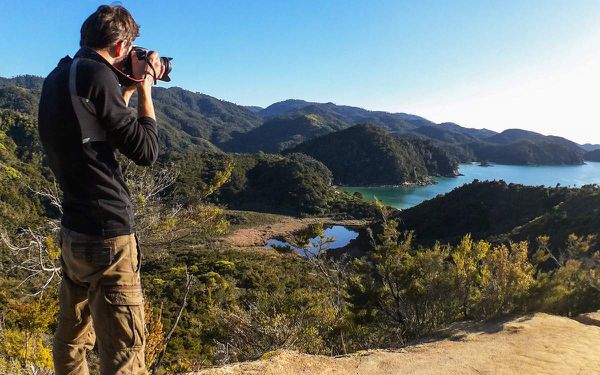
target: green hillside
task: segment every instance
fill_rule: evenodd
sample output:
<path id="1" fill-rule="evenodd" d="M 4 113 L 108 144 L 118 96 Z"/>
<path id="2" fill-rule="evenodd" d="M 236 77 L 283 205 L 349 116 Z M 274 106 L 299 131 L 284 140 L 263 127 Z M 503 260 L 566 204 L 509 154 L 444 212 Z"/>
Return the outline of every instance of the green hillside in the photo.
<path id="1" fill-rule="evenodd" d="M 33 225 L 38 225 L 44 220 L 43 215 L 47 214 L 47 207 L 43 206 L 40 197 L 32 192 L 48 185 L 46 178 L 49 172 L 42 164 L 41 146 L 38 139 L 36 121 L 30 116 L 11 110 L 0 109 L 0 228 L 11 229 Z M 51 215 L 56 213 L 48 212 Z"/>
<path id="2" fill-rule="evenodd" d="M 596 149 L 596 150 L 589 151 L 584 154 L 584 159 L 587 160 L 596 162 L 600 162 L 600 149 Z"/>
<path id="3" fill-rule="evenodd" d="M 555 248 L 563 245 L 571 232 L 580 235 L 594 234 L 600 236 L 600 186 L 590 185 L 579 188 L 528 186 L 516 184 L 508 184 L 503 181 L 476 181 L 398 213 L 399 230 L 414 230 L 418 242 L 430 245 L 436 241 L 455 243 L 466 233 L 471 233 L 473 238 L 500 241 L 512 240 L 514 241 L 527 240 L 534 243 L 538 235 L 550 235 Z"/>
<path id="4" fill-rule="evenodd" d="M 348 125 L 334 118 L 321 116 L 312 114 L 303 115 L 284 117 L 276 117 L 268 120 L 262 125 L 247 132 L 234 132 L 231 136 L 230 140 L 219 145 L 224 151 L 233 152 L 255 152 L 259 151 L 276 153 L 292 147 L 312 138 L 330 133 L 347 127 Z"/>
<path id="5" fill-rule="evenodd" d="M 300 152 L 309 155 L 322 162 L 332 171 L 335 183 L 345 185 L 393 185 L 409 183 L 429 183 L 429 175 L 451 175 L 457 165 L 444 152 L 427 143 L 416 143 L 406 140 L 398 140 L 390 135 L 378 126 L 370 124 L 356 126 L 310 140 L 291 149 L 287 152 Z"/>
<path id="6" fill-rule="evenodd" d="M 343 217 L 374 217 L 376 213 L 375 206 L 345 192 L 335 190 L 332 186 L 332 174 L 327 167 L 320 162 L 306 155 L 297 153 L 282 155 L 258 152 L 254 154 L 226 154 L 190 153 L 175 161 L 182 167 L 181 174 L 174 188 L 174 199 L 179 202 L 190 202 L 196 200 L 205 188 L 207 183 L 213 179 L 218 171 L 226 170 L 228 165 L 232 166 L 231 178 L 219 190 L 208 198 L 212 202 L 225 205 L 229 208 L 305 216 L 310 215 L 331 215 Z"/>
<path id="7" fill-rule="evenodd" d="M 474 142 L 466 144 L 465 147 L 471 150 L 479 161 L 483 160 L 490 161 L 501 164 L 522 165 L 574 165 L 583 164 L 583 151 L 575 144 L 570 145 L 563 142 L 557 142 L 548 138 L 536 141 L 524 139 L 505 144 L 493 144 L 485 142 Z"/>

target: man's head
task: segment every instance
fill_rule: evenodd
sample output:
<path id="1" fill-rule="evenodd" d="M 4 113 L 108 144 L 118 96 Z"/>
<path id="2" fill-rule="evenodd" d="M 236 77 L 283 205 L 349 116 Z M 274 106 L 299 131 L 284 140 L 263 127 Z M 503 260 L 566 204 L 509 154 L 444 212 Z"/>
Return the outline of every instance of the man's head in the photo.
<path id="1" fill-rule="evenodd" d="M 80 47 L 88 47 L 100 52 L 101 50 L 103 56 L 109 55 L 112 59 L 111 63 L 117 63 L 124 60 L 131 49 L 133 42 L 139 35 L 139 26 L 135 21 L 127 9 L 119 5 L 102 5 L 92 14 L 85 20 L 81 28 L 81 32 Z"/>

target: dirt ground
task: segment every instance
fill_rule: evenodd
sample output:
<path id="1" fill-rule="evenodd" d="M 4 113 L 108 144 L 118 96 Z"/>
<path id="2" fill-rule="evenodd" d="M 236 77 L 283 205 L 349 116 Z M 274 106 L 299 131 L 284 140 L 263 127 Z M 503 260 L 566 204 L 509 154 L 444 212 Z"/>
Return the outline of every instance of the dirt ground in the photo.
<path id="1" fill-rule="evenodd" d="M 413 345 L 397 351 L 373 350 L 340 357 L 334 357 L 307 355 L 289 351 L 278 351 L 266 359 L 205 370 L 194 374 L 199 375 L 252 374 L 270 375 L 353 374 L 377 375 L 390 374 L 554 374 L 560 375 L 579 374 L 600 374 L 600 314 L 596 313 L 581 317 L 577 320 L 539 313 L 532 315 L 493 323 L 477 324 L 456 324 L 445 332 L 446 338 Z"/>

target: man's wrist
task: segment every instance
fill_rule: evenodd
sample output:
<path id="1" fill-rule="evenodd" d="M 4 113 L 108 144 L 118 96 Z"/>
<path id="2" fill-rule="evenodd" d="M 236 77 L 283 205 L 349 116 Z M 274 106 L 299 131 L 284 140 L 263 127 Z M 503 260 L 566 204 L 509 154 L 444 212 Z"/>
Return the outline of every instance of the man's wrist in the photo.
<path id="1" fill-rule="evenodd" d="M 133 95 L 137 88 L 136 89 L 135 85 L 131 85 L 131 86 L 122 87 L 121 92 L 122 92 L 122 96 L 125 102 L 126 106 L 129 104 L 130 99 Z"/>
<path id="2" fill-rule="evenodd" d="M 148 76 L 143 81 L 136 84 L 138 92 L 138 94 L 142 93 L 150 94 L 153 83 L 153 81 L 152 77 Z"/>
<path id="3" fill-rule="evenodd" d="M 128 93 L 133 93 L 136 89 L 136 87 L 134 83 L 133 85 L 127 86 L 123 86 L 122 88 L 122 92 L 123 94 Z"/>

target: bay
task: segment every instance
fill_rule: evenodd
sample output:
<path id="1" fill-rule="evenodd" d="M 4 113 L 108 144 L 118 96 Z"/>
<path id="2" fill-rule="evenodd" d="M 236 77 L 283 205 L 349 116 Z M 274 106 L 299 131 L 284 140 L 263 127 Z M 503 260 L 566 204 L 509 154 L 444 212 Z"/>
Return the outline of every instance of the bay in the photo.
<path id="1" fill-rule="evenodd" d="M 541 185 L 551 187 L 559 184 L 563 186 L 580 187 L 587 184 L 600 184 L 600 162 L 586 162 L 586 164 L 574 166 L 570 165 L 552 166 L 522 166 L 491 164 L 487 167 L 483 167 L 476 163 L 459 164 L 459 172 L 463 175 L 453 178 L 441 178 L 435 177 L 436 184 L 424 186 L 376 187 L 358 187 L 347 186 L 339 188 L 352 193 L 357 192 L 362 193 L 365 199 L 372 200 L 376 197 L 388 205 L 401 209 L 412 207 L 439 194 L 444 194 L 458 187 L 477 179 L 481 181 L 488 180 L 503 180 L 508 183 L 516 183 L 535 186 Z"/>

